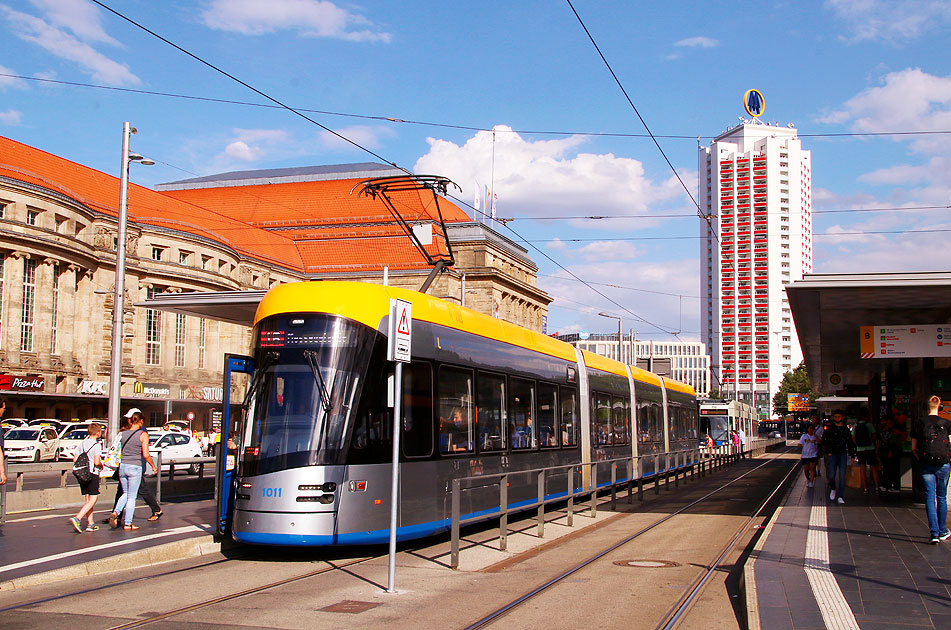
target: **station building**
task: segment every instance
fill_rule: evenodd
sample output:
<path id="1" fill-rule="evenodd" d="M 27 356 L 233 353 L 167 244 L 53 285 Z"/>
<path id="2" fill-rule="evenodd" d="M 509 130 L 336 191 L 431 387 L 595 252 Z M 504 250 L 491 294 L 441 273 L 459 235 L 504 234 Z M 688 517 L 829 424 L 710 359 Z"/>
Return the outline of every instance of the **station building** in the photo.
<path id="1" fill-rule="evenodd" d="M 418 290 L 431 268 L 382 203 L 353 191 L 362 180 L 400 174 L 387 165 L 369 163 L 229 173 L 160 185 L 156 190 L 129 184 L 121 391 L 123 406 L 141 407 L 152 425 L 171 419 L 191 420 L 196 431 L 214 426 L 222 397 L 222 354 L 248 352 L 251 331 L 243 325 L 138 307 L 145 300 L 184 292 L 263 291 L 283 282 L 336 279 L 382 283 Z M 118 178 L 0 136 L 0 393 L 7 402 L 6 417 L 73 419 L 101 418 L 107 415 L 119 197 Z M 456 264 L 438 275 L 428 293 L 540 332 L 551 298 L 536 286 L 537 268 L 525 249 L 484 224 L 474 221 L 450 200 L 412 192 L 394 193 L 394 202 L 429 251 L 446 251 L 449 238 Z M 446 225 L 445 235 L 440 226 L 440 211 Z"/>

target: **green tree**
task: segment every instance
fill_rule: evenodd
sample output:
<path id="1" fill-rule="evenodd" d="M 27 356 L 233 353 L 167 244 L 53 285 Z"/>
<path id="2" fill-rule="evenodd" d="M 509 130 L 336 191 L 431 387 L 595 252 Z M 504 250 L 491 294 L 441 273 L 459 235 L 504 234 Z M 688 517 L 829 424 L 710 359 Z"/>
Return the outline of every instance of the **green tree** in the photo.
<path id="1" fill-rule="evenodd" d="M 781 416 L 788 414 L 788 395 L 793 393 L 808 394 L 810 403 L 814 403 L 819 394 L 811 386 L 805 363 L 801 362 L 794 371 L 787 371 L 784 375 L 778 391 L 774 396 L 772 401 L 774 413 Z M 793 416 L 803 418 L 808 416 L 810 412 L 793 412 Z"/>
<path id="2" fill-rule="evenodd" d="M 712 399 L 716 400 L 721 398 L 721 392 L 719 388 L 714 388 L 710 390 L 708 395 L 710 399 Z"/>

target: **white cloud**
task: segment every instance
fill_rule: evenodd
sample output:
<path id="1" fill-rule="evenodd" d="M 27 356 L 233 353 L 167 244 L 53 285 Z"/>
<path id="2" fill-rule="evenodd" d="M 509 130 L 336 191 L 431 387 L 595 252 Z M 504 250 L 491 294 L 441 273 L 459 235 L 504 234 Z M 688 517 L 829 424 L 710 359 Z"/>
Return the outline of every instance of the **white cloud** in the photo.
<path id="1" fill-rule="evenodd" d="M 854 273 L 880 272 L 921 271 L 951 269 L 951 247 L 947 246 L 951 232 L 934 231 L 901 234 L 892 236 L 872 235 L 863 240 L 847 241 L 843 239 L 836 247 L 816 247 L 817 259 L 815 268 L 817 272 Z M 916 228 L 907 225 L 906 229 L 931 230 L 951 230 L 951 224 L 924 224 Z M 827 239 L 823 238 L 816 243 L 825 243 Z"/>
<path id="2" fill-rule="evenodd" d="M 839 36 L 842 40 L 853 43 L 869 40 L 895 43 L 916 38 L 929 29 L 938 27 L 951 21 L 951 5 L 945 0 L 826 0 L 826 6 L 841 20 L 845 23 L 850 31 L 849 35 Z"/>
<path id="3" fill-rule="evenodd" d="M 494 181 L 499 216 L 606 215 L 645 213 L 652 204 L 677 198 L 684 193 L 674 177 L 658 182 L 647 179 L 641 161 L 609 155 L 577 152 L 586 139 L 576 136 L 554 140 L 527 141 L 507 126 L 498 126 L 495 133 L 493 174 L 493 132 L 479 131 L 462 146 L 449 141 L 429 138 L 430 150 L 415 163 L 414 172 L 446 176 L 465 188 L 460 198 L 472 197 L 471 181 L 484 186 Z M 578 224 L 601 229 L 639 228 L 650 225 L 643 221 L 610 220 Z"/>
<path id="4" fill-rule="evenodd" d="M 614 261 L 631 259 L 638 256 L 639 252 L 635 246 L 628 242 L 622 241 L 596 241 L 587 244 L 576 250 L 577 254 L 588 260 Z"/>
<path id="5" fill-rule="evenodd" d="M 24 88 L 26 85 L 25 81 L 17 78 L 5 76 L 0 76 L 0 89 L 5 88 Z M 0 74 L 18 74 L 13 70 L 0 64 Z"/>
<path id="6" fill-rule="evenodd" d="M 360 145 L 371 149 L 380 147 L 384 139 L 395 137 L 396 133 L 391 128 L 382 126 L 375 126 L 355 125 L 334 130 L 340 135 L 347 138 Z M 323 131 L 320 135 L 322 142 L 327 149 L 357 149 L 354 145 L 327 131 Z"/>
<path id="7" fill-rule="evenodd" d="M 260 149 L 252 148 L 246 143 L 242 141 L 235 141 L 227 145 L 223 155 L 239 160 L 249 162 L 258 160 L 263 156 L 264 152 Z"/>
<path id="8" fill-rule="evenodd" d="M 22 112 L 11 109 L 6 111 L 0 111 L 0 124 L 7 125 L 16 125 L 20 123 L 22 119 Z"/>
<path id="9" fill-rule="evenodd" d="M 16 36 L 25 41 L 36 44 L 56 56 L 78 64 L 82 70 L 96 80 L 111 85 L 136 85 L 141 83 L 140 79 L 130 71 L 128 67 L 107 57 L 83 41 L 43 20 L 32 15 L 12 10 L 4 5 L 0 5 L 0 12 L 5 14 L 9 26 Z"/>
<path id="10" fill-rule="evenodd" d="M 205 24 L 211 28 L 251 35 L 258 35 L 283 30 L 295 30 L 307 37 L 330 37 L 353 41 L 391 41 L 391 35 L 378 29 L 366 18 L 325 0 L 271 0 L 264 2 L 257 0 L 210 0 L 201 16 Z"/>
<path id="11" fill-rule="evenodd" d="M 719 45 L 719 41 L 708 37 L 700 36 L 679 40 L 672 45 L 679 47 L 692 47 L 711 48 Z"/>
<path id="12" fill-rule="evenodd" d="M 30 0 L 33 5 L 42 10 L 49 22 L 59 27 L 72 31 L 76 37 L 82 40 L 105 43 L 116 46 L 121 45 L 117 41 L 106 33 L 102 25 L 101 13 L 96 6 L 86 0 Z"/>

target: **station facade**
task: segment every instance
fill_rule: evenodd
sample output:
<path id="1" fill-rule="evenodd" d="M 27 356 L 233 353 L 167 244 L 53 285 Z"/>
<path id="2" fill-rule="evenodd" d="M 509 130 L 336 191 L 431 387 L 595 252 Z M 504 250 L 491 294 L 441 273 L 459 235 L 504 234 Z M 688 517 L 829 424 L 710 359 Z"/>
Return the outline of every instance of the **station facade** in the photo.
<path id="1" fill-rule="evenodd" d="M 149 298 L 188 292 L 266 290 L 283 282 L 336 279 L 382 283 L 418 290 L 431 269 L 379 201 L 349 193 L 361 180 L 393 174 L 391 167 L 377 163 L 233 173 L 171 184 L 156 190 L 129 184 L 126 274 L 123 310 L 122 405 L 141 407 L 152 426 L 171 419 L 189 420 L 198 432 L 215 426 L 222 396 L 222 354 L 248 352 L 251 332 L 246 326 L 135 306 Z M 103 418 L 107 415 L 115 276 L 119 179 L 0 136 L 0 394 L 7 402 L 6 417 L 73 419 Z M 551 298 L 536 286 L 537 269 L 525 249 L 469 216 L 445 198 L 437 201 L 447 228 L 443 235 L 433 199 L 417 194 L 397 199 L 416 231 L 428 235 L 428 247 L 445 249 L 447 235 L 457 263 L 437 276 L 428 293 L 541 332 Z"/>

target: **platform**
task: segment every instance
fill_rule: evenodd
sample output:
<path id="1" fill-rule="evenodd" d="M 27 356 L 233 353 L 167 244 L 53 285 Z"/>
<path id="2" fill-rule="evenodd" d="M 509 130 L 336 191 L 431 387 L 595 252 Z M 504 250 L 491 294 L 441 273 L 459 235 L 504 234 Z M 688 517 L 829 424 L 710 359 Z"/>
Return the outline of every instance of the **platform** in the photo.
<path id="1" fill-rule="evenodd" d="M 800 470 L 798 479 L 757 544 L 745 567 L 749 627 L 769 630 L 831 628 L 872 630 L 879 628 L 950 628 L 951 620 L 951 541 L 931 546 L 924 505 L 915 502 L 911 492 L 882 494 L 847 488 L 844 505 L 830 503 L 824 477 L 817 479 L 815 489 L 808 488 Z"/>
<path id="2" fill-rule="evenodd" d="M 72 527 L 67 519 L 76 513 L 77 507 L 8 515 L 7 521 L 0 529 L 0 591 L 66 578 L 68 574 L 79 575 L 126 569 L 214 551 L 219 547 L 212 539 L 215 505 L 213 500 L 163 503 L 163 518 L 154 522 L 146 521 L 151 511 L 140 502 L 137 506 L 135 522 L 141 529 L 130 532 L 100 524 L 100 531 L 78 533 Z M 96 523 L 109 515 L 109 507 L 95 510 Z M 112 504 L 100 498 L 100 505 Z"/>

